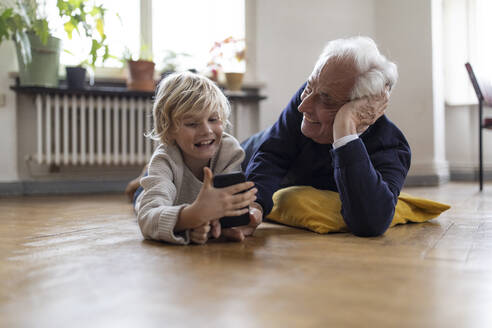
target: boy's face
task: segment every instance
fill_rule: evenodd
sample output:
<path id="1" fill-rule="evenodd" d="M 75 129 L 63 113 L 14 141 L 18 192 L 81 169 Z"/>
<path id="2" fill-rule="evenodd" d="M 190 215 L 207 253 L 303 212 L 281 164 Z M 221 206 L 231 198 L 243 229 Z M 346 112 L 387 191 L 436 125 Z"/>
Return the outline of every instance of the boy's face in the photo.
<path id="1" fill-rule="evenodd" d="M 223 131 L 223 124 L 217 111 L 209 111 L 196 115 L 185 114 L 177 130 L 174 134 L 174 139 L 182 151 L 184 159 L 187 164 L 201 165 L 205 166 L 218 150 L 220 144 Z"/>

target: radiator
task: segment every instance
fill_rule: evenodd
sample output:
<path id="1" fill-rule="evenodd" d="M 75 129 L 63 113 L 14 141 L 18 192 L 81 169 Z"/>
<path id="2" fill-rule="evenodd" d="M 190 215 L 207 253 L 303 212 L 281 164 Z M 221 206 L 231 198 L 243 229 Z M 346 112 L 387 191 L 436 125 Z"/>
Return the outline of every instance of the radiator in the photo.
<path id="1" fill-rule="evenodd" d="M 147 163 L 157 142 L 145 137 L 144 133 L 150 131 L 152 118 L 151 114 L 152 104 L 150 99 L 145 97 L 104 96 L 82 95 L 63 95 L 37 94 L 35 98 L 37 134 L 37 152 L 34 157 L 39 164 L 69 165 L 134 165 Z"/>

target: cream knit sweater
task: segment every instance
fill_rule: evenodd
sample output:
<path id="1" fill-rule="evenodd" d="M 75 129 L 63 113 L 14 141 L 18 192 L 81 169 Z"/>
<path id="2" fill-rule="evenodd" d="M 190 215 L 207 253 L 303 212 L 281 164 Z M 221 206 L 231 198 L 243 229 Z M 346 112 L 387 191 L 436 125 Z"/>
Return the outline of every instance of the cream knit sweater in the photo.
<path id="1" fill-rule="evenodd" d="M 143 235 L 147 239 L 154 239 L 176 244 L 189 244 L 189 230 L 178 234 L 173 233 L 180 210 L 185 206 L 192 203 L 198 195 L 203 183 L 194 176 L 189 168 L 185 165 L 181 151 L 177 145 L 167 145 L 161 144 L 153 153 L 148 170 L 148 176 L 141 178 L 141 184 L 144 190 L 137 198 L 135 208 L 137 212 L 139 226 Z M 240 166 L 244 158 L 244 152 L 235 138 L 228 134 L 223 133 L 221 144 L 217 152 L 211 161 L 210 168 L 214 175 L 242 170 Z"/>

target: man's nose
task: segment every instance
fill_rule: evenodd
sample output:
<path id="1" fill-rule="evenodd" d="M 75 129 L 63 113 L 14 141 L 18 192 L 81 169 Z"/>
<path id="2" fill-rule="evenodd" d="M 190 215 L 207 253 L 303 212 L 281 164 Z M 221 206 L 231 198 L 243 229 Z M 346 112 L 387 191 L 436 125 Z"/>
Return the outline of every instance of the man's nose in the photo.
<path id="1" fill-rule="evenodd" d="M 298 111 L 304 113 L 308 112 L 307 113 L 311 112 L 312 108 L 312 101 L 313 96 L 312 94 L 307 96 L 301 101 L 301 103 L 298 107 Z"/>

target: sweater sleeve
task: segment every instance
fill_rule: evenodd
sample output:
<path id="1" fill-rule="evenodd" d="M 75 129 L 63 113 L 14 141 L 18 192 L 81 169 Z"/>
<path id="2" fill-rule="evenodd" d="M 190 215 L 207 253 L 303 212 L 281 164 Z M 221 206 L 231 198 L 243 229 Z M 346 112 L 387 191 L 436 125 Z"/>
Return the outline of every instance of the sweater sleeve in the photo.
<path id="1" fill-rule="evenodd" d="M 305 87 L 305 83 L 296 93 L 292 98 L 286 108 L 284 109 L 276 123 L 263 135 L 258 148 L 246 168 L 246 172 L 247 180 L 253 181 L 258 189 L 257 197 L 257 201 L 263 208 L 263 212 L 264 216 L 268 215 L 273 206 L 272 195 L 279 187 L 282 180 L 286 175 L 294 160 L 298 154 L 300 147 L 299 145 L 303 137 L 299 128 L 302 121 L 302 114 L 298 112 L 297 108 L 301 101 L 300 96 Z"/>
<path id="2" fill-rule="evenodd" d="M 402 134 L 401 139 L 391 147 L 384 147 L 370 155 L 361 139 L 354 140 L 341 147 L 331 151 L 334 167 L 334 174 L 342 205 L 342 215 L 346 224 L 352 233 L 358 236 L 377 236 L 383 234 L 391 223 L 399 194 L 407 174 L 410 164 L 410 149 Z"/>
<path id="3" fill-rule="evenodd" d="M 146 239 L 154 239 L 176 244 L 188 244 L 190 240 L 188 231 L 178 234 L 174 234 L 174 228 L 177 222 L 180 210 L 188 204 L 173 205 L 177 195 L 176 187 L 170 162 L 166 155 L 162 153 L 157 153 L 151 160 L 148 171 L 148 176 L 141 178 L 141 184 L 144 190 L 141 198 L 137 217 L 140 228 L 143 235 Z"/>

